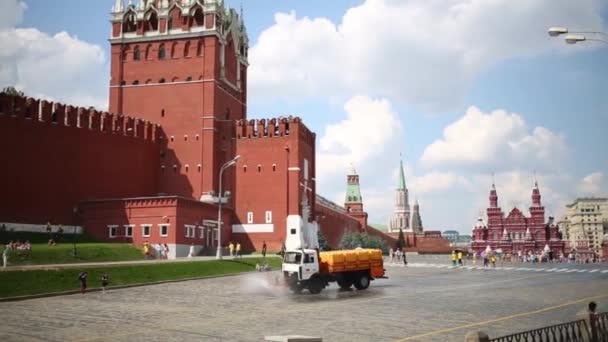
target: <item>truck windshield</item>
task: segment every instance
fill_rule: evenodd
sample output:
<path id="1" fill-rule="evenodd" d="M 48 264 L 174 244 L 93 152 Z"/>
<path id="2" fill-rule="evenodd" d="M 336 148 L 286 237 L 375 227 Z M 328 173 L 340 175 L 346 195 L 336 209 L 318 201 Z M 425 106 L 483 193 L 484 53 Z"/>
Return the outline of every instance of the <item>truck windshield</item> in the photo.
<path id="1" fill-rule="evenodd" d="M 293 264 L 301 264 L 302 254 L 298 252 L 288 252 L 287 254 L 286 252 L 284 259 L 284 263 Z"/>

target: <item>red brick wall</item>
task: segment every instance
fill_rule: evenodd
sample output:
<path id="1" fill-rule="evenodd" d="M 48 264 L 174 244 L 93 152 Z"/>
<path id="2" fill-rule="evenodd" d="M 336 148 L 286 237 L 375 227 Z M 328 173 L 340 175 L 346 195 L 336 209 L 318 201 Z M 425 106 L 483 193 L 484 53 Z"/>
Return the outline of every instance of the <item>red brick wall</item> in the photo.
<path id="1" fill-rule="evenodd" d="M 121 117 L 122 121 L 130 123 L 132 130 L 127 130 L 127 126 L 118 127 L 118 117 L 105 113 L 103 128 L 101 114 L 87 109 L 49 103 L 32 99 L 16 98 L 13 105 L 10 97 L 0 95 L 0 152 L 3 157 L 2 174 L 0 186 L 3 190 L 0 202 L 0 221 L 42 224 L 47 222 L 67 224 L 74 224 L 73 208 L 80 201 L 88 199 L 145 196 L 155 195 L 158 191 L 157 187 L 159 148 L 153 140 L 153 126 L 141 124 L 136 126 L 132 120 Z M 83 128 L 75 127 L 78 115 Z M 51 115 L 54 110 L 57 123 L 52 123 Z M 65 121 L 72 126 L 65 126 Z M 30 118 L 24 118 L 28 113 Z M 39 115 L 44 121 L 39 121 Z"/>
<path id="2" fill-rule="evenodd" d="M 269 250 L 280 250 L 286 236 L 286 219 L 289 214 L 301 214 L 300 203 L 303 189 L 300 184 L 304 182 L 304 159 L 308 159 L 308 185 L 313 191 L 307 194 L 314 213 L 314 188 L 314 135 L 296 118 L 279 120 L 255 120 L 238 122 L 236 128 L 236 154 L 241 156 L 234 168 L 236 179 L 234 198 L 235 208 L 235 224 L 248 224 L 247 213 L 253 212 L 253 224 L 266 224 L 265 215 L 266 211 L 272 211 L 273 233 L 243 233 L 233 234 L 233 239 L 241 243 L 246 250 L 259 250 L 265 240 Z"/>
<path id="3" fill-rule="evenodd" d="M 329 207 L 317 202 L 316 207 L 316 217 L 319 223 L 321 231 L 327 241 L 331 249 L 338 249 L 343 235 L 349 233 L 359 233 L 362 231 L 360 223 L 357 219 L 350 216 L 345 212 L 342 212 Z"/>

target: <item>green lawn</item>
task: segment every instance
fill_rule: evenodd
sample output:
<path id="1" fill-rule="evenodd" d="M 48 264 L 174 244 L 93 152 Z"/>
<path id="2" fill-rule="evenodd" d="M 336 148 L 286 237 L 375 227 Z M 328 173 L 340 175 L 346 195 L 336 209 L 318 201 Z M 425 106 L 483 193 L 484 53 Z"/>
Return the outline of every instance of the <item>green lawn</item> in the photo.
<path id="1" fill-rule="evenodd" d="M 9 258 L 9 266 L 28 265 L 57 264 L 87 262 L 119 261 L 136 260 L 142 260 L 143 256 L 142 252 L 130 244 L 124 243 L 79 243 L 76 245 L 77 251 L 77 257 L 73 257 L 73 245 L 68 243 L 60 243 L 55 246 L 51 246 L 41 243 L 33 243 L 31 251 L 28 256 L 20 255 L 18 251 L 12 252 Z"/>
<path id="2" fill-rule="evenodd" d="M 73 290 L 79 289 L 78 276 L 79 272 L 86 270 L 89 274 L 88 288 L 95 288 L 100 287 L 100 277 L 106 271 L 110 276 L 110 286 L 145 283 L 167 280 L 174 280 L 198 277 L 233 274 L 255 270 L 255 265 L 262 262 L 263 258 L 245 258 L 237 260 L 222 260 L 163 263 L 143 265 L 96 267 L 74 267 L 56 270 L 6 271 L 0 272 L 0 298 Z M 281 264 L 281 258 L 270 257 L 265 259 L 274 270 L 279 269 Z"/>

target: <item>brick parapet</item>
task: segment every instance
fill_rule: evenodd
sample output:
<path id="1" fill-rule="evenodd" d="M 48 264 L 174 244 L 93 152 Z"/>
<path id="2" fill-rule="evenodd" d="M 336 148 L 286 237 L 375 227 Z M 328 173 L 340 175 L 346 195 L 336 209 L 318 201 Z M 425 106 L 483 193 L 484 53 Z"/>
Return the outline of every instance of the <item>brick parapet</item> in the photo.
<path id="1" fill-rule="evenodd" d="M 160 136 L 160 126 L 149 121 L 133 117 L 98 111 L 92 108 L 79 107 L 70 105 L 27 97 L 15 96 L 0 93 L 0 117 L 5 116 L 21 120 L 28 120 L 40 124 L 48 124 L 63 127 L 70 127 L 89 130 L 103 133 L 127 136 L 155 142 Z"/>

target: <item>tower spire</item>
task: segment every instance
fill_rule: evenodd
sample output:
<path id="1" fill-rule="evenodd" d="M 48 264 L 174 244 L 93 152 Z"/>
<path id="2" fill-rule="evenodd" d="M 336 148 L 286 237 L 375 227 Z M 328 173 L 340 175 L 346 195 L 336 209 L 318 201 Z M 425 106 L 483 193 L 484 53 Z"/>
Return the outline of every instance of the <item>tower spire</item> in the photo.
<path id="1" fill-rule="evenodd" d="M 402 190 L 406 189 L 406 184 L 403 166 L 403 160 L 400 153 L 400 162 L 399 177 L 399 181 L 397 190 Z"/>

